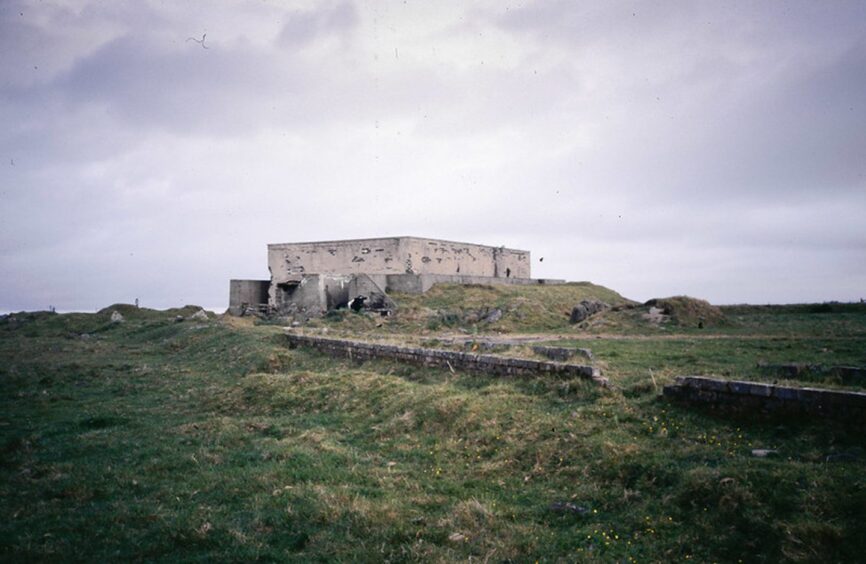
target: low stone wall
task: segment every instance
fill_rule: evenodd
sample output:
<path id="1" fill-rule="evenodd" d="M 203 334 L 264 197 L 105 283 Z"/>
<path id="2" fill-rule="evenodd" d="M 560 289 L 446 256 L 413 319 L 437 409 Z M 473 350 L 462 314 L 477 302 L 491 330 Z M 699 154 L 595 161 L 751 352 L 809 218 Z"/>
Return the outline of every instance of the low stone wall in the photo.
<path id="1" fill-rule="evenodd" d="M 676 401 L 708 404 L 717 408 L 737 411 L 771 413 L 794 415 L 802 414 L 823 416 L 849 421 L 866 422 L 866 393 L 849 391 L 809 388 L 796 388 L 744 381 L 733 381 L 693 376 L 677 377 L 675 385 L 664 386 L 663 397 Z"/>
<path id="2" fill-rule="evenodd" d="M 566 361 L 577 355 L 580 355 L 591 361 L 593 357 L 590 349 L 582 348 L 572 348 L 537 345 L 531 347 L 535 353 L 557 361 Z"/>
<path id="3" fill-rule="evenodd" d="M 824 378 L 834 378 L 843 384 L 860 384 L 866 382 L 866 368 L 851 366 L 828 366 L 817 364 L 790 363 L 786 364 L 772 364 L 760 363 L 756 366 L 763 374 L 792 379 L 805 379 L 813 377 Z"/>
<path id="4" fill-rule="evenodd" d="M 547 374 L 563 378 L 578 378 L 589 379 L 603 386 L 609 386 L 607 379 L 602 377 L 599 370 L 591 366 L 544 361 L 435 349 L 407 347 L 295 334 L 287 331 L 286 338 L 290 347 L 308 347 L 330 355 L 360 360 L 377 359 L 390 359 L 417 365 L 468 371 L 501 376 L 514 376 Z"/>

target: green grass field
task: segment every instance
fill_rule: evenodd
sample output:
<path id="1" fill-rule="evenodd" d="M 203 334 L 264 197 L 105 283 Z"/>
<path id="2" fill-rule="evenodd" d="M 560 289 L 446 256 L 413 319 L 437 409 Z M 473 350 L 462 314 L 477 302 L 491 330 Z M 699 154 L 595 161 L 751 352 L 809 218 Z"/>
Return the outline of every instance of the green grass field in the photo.
<path id="1" fill-rule="evenodd" d="M 125 323 L 109 323 L 110 309 L 97 314 L 18 314 L 0 319 L 0 509 L 0 557 L 4 561 L 313 561 L 654 562 L 854 562 L 866 555 L 866 440 L 862 428 L 826 421 L 723 417 L 659 400 L 657 389 L 677 375 L 698 373 L 751 378 L 757 361 L 866 365 L 866 310 L 860 307 L 723 308 L 725 322 L 699 330 L 687 325 L 643 326 L 638 310 L 624 310 L 583 328 L 570 327 L 562 310 L 581 295 L 611 291 L 575 285 L 571 294 L 561 289 L 435 289 L 428 299 L 412 298 L 396 316 L 385 320 L 353 314 L 312 322 L 313 329 L 390 340 L 429 338 L 441 331 L 549 335 L 551 343 L 590 347 L 616 389 L 604 390 L 585 382 L 544 378 L 502 379 L 381 362 L 359 364 L 283 347 L 280 327 L 230 319 L 175 322 L 192 309 L 157 312 L 124 307 Z M 506 311 L 498 326 L 434 326 L 443 309 L 457 314 L 491 304 Z M 759 459 L 750 451 L 757 448 L 775 449 L 778 455 Z"/>

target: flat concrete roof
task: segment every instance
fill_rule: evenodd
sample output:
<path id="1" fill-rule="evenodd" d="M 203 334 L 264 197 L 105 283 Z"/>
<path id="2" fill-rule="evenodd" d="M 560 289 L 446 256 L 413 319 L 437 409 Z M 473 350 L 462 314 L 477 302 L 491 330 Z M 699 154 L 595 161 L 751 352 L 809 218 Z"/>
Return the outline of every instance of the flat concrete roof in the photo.
<path id="1" fill-rule="evenodd" d="M 279 243 L 267 244 L 268 248 L 293 245 L 321 245 L 345 243 L 354 243 L 374 241 L 410 239 L 424 241 L 429 241 L 441 243 L 463 245 L 469 245 L 479 247 L 484 247 L 494 249 L 502 249 L 515 252 L 524 253 L 529 253 L 530 251 L 526 250 L 507 248 L 503 246 L 498 246 L 447 240 L 432 238 L 409 236 L 391 236 L 389 237 L 382 237 L 339 240 L 317 241 Z"/>

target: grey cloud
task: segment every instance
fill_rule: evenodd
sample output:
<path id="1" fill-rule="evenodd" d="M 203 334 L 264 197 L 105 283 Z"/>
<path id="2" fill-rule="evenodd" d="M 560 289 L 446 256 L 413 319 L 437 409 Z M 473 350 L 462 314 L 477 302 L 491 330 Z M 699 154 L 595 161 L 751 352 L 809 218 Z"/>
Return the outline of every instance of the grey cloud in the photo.
<path id="1" fill-rule="evenodd" d="M 627 0 L 612 0 L 602 5 L 555 0 L 550 2 L 528 3 L 516 9 L 478 12 L 477 17 L 486 19 L 505 29 L 556 40 L 572 46 L 585 46 L 601 40 L 614 50 L 642 45 L 650 51 L 675 45 L 703 48 L 692 53 L 682 53 L 688 58 L 746 46 L 752 54 L 786 44 L 833 43 L 839 40 L 848 41 L 861 33 L 866 6 L 856 0 L 841 1 L 830 4 L 811 2 L 807 0 L 789 1 L 776 0 L 754 4 L 719 3 L 712 0 L 689 2 L 643 2 Z"/>
<path id="2" fill-rule="evenodd" d="M 297 47 L 305 44 L 319 37 L 345 34 L 350 32 L 356 27 L 359 17 L 355 7 L 351 2 L 343 1 L 328 5 L 320 5 L 316 9 L 305 11 L 293 11 L 289 13 L 278 37 L 278 43 L 284 47 Z"/>
<path id="3" fill-rule="evenodd" d="M 286 60 L 276 62 L 273 55 L 249 49 L 225 51 L 212 46 L 209 50 L 198 49 L 190 45 L 156 45 L 142 38 L 129 35 L 112 42 L 81 62 L 55 86 L 67 95 L 68 103 L 75 107 L 86 105 L 102 105 L 117 119 L 142 127 L 192 131 L 230 132 L 260 125 L 263 105 L 273 101 L 277 91 L 283 94 L 282 107 L 291 106 L 294 94 L 292 86 L 314 81 L 305 68 Z"/>
<path id="4" fill-rule="evenodd" d="M 863 169 L 866 125 L 862 4 L 765 4 L 755 7 L 691 3 L 536 3 L 519 9 L 446 7 L 454 17 L 412 25 L 412 41 L 400 35 L 404 10 L 339 3 L 285 10 L 272 5 L 129 4 L 48 9 L 22 23 L 0 10 L 0 24 L 22 40 L 4 44 L 0 86 L 0 193 L 1 307 L 95 307 L 136 297 L 152 305 L 169 306 L 191 301 L 211 306 L 224 303 L 228 277 L 265 277 L 264 243 L 408 233 L 532 249 L 538 276 L 592 279 L 637 298 L 686 292 L 717 301 L 853 299 L 864 282 L 866 237 Z M 37 56 L 51 63 L 37 77 L 16 63 Z M 207 32 L 209 50 L 184 39 Z"/>
<path id="5" fill-rule="evenodd" d="M 6 100 L 29 113 L 51 109 L 56 115 L 88 108 L 102 110 L 115 121 L 147 130 L 172 131 L 183 134 L 238 134 L 267 127 L 320 125 L 325 122 L 364 121 L 372 123 L 386 112 L 414 112 L 422 104 L 439 106 L 448 101 L 436 100 L 436 95 L 444 92 L 441 78 L 425 76 L 417 71 L 375 79 L 361 69 L 354 69 L 351 60 L 338 53 L 323 63 L 305 61 L 293 54 L 265 51 L 248 46 L 216 47 L 205 50 L 188 45 L 160 44 L 145 36 L 127 35 L 109 43 L 81 61 L 51 84 L 4 91 Z"/>
<path id="6" fill-rule="evenodd" d="M 138 2 L 113 2 L 109 4 L 76 6 L 63 4 L 39 5 L 23 0 L 9 0 L 0 4 L 0 57 L 4 63 L 0 68 L 0 88 L 17 87 L 45 84 L 55 78 L 57 74 L 69 69 L 81 56 L 92 52 L 108 41 L 132 27 L 139 29 L 156 29 L 164 27 L 169 23 L 145 4 Z"/>
<path id="7" fill-rule="evenodd" d="M 544 3 L 509 12 L 497 20 L 506 29 L 545 38 L 550 34 L 577 53 L 574 73 L 581 73 L 581 53 L 603 46 L 623 72 L 607 76 L 616 92 L 608 94 L 608 100 L 588 100 L 594 109 L 615 114 L 621 108 L 629 108 L 623 123 L 602 126 L 602 135 L 609 130 L 614 141 L 631 160 L 623 164 L 656 188 L 650 192 L 654 199 L 666 193 L 699 201 L 704 193 L 725 190 L 731 198 L 768 198 L 813 190 L 819 182 L 823 191 L 849 191 L 862 189 L 866 122 L 866 68 L 860 23 L 866 16 L 863 4 L 847 4 L 848 14 L 831 7 L 812 4 L 770 3 L 746 7 L 688 4 L 651 4 L 615 3 L 602 9 L 565 3 Z M 619 162 L 594 162 L 597 178 L 609 186 L 624 181 Z M 651 61 L 642 52 L 663 56 Z"/>
<path id="8" fill-rule="evenodd" d="M 866 95 L 863 51 L 857 48 L 826 67 L 762 89 L 758 94 L 744 98 L 713 97 L 711 93 L 696 101 L 696 108 L 669 107 L 654 99 L 632 104 L 625 118 L 601 122 L 589 112 L 579 114 L 577 120 L 560 122 L 559 127 L 573 128 L 578 139 L 582 123 L 597 130 L 594 142 L 547 161 L 545 169 L 530 172 L 525 182 L 552 185 L 571 192 L 604 187 L 605 192 L 628 194 L 631 201 L 651 203 L 667 199 L 699 205 L 713 196 L 726 205 L 744 202 L 821 198 L 838 193 L 863 193 L 866 145 Z M 541 132 L 557 132 L 557 113 L 537 116 L 544 122 Z"/>
<path id="9" fill-rule="evenodd" d="M 830 66 L 767 89 L 749 99 L 733 105 L 720 101 L 723 110 L 701 125 L 696 136 L 677 146 L 684 139 L 671 127 L 664 143 L 670 150 L 666 156 L 650 153 L 670 176 L 670 182 L 684 188 L 678 192 L 689 193 L 699 199 L 704 192 L 723 193 L 729 198 L 748 199 L 799 198 L 810 194 L 819 197 L 840 192 L 856 192 L 866 187 L 866 104 L 866 51 L 858 47 Z M 695 132 L 695 125 L 680 123 L 681 130 Z"/>

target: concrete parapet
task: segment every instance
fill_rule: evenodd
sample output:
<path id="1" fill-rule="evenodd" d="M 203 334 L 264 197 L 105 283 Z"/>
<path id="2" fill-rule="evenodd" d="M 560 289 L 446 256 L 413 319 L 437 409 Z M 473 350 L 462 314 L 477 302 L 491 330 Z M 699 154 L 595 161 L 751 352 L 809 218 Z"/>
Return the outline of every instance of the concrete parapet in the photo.
<path id="1" fill-rule="evenodd" d="M 753 411 L 767 413 L 816 415 L 849 421 L 866 422 L 866 393 L 852 391 L 809 388 L 794 388 L 747 381 L 732 381 L 696 376 L 677 377 L 675 385 L 664 386 L 663 395 L 668 399 L 693 403 L 704 403 L 719 408 L 737 411 Z"/>
<path id="2" fill-rule="evenodd" d="M 434 349 L 388 345 L 297 334 L 286 332 L 286 339 L 290 347 L 309 347 L 324 353 L 356 360 L 383 359 L 397 360 L 413 364 L 505 376 L 535 375 L 541 373 L 549 374 L 563 378 L 576 378 L 588 379 L 605 387 L 609 386 L 608 380 L 602 376 L 597 368 L 591 366 L 489 355 Z"/>
<path id="3" fill-rule="evenodd" d="M 413 294 L 425 293 L 436 284 L 442 284 L 446 283 L 467 285 L 471 284 L 482 285 L 556 285 L 565 284 L 566 280 L 554 279 L 541 279 L 510 277 L 461 275 L 431 274 L 411 274 L 387 274 L 386 279 L 386 291 Z"/>
<path id="4" fill-rule="evenodd" d="M 387 237 L 383 238 L 273 244 L 268 245 L 268 263 L 275 284 L 293 280 L 299 275 L 314 273 L 327 274 L 350 274 L 354 273 L 377 274 L 460 274 L 478 276 L 530 278 L 531 262 L 529 251 L 483 245 L 414 237 Z"/>

